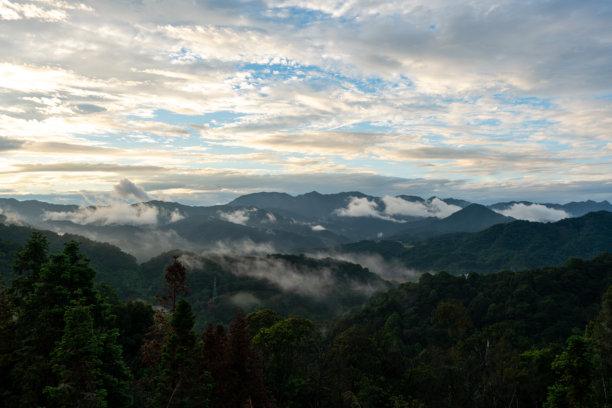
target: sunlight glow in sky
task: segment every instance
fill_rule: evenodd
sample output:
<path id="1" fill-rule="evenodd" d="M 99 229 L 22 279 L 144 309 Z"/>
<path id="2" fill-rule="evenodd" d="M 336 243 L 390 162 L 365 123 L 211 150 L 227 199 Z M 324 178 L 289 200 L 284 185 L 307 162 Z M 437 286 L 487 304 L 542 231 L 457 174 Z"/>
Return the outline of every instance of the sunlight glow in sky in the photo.
<path id="1" fill-rule="evenodd" d="M 195 204 L 224 203 L 238 195 L 259 191 L 283 191 L 295 194 L 316 190 L 323 193 L 357 190 L 378 196 L 404 194 L 461 198 L 481 202 L 512 199 L 552 202 L 612 199 L 612 6 L 609 0 L 580 1 L 388 0 L 211 0 L 207 1 L 117 0 L 100 1 L 0 0 L 0 196 L 77 202 L 110 198 L 122 180 L 128 180 L 152 198 Z"/>

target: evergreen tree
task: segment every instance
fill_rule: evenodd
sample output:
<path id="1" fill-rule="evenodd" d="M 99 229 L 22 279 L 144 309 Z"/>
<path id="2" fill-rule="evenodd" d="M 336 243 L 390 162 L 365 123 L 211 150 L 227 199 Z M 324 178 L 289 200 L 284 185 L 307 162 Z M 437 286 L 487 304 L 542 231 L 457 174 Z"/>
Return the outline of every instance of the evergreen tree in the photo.
<path id="1" fill-rule="evenodd" d="M 107 304 L 102 301 L 92 282 L 96 273 L 87 260 L 79 251 L 78 243 L 72 241 L 66 244 L 62 253 L 52 255 L 42 264 L 42 248 L 46 248 L 40 235 L 34 234 L 16 263 L 20 271 L 30 267 L 32 280 L 32 291 L 27 296 L 21 291 L 20 303 L 16 312 L 15 335 L 19 342 L 14 354 L 16 361 L 9 378 L 16 389 L 12 399 L 7 400 L 7 405 L 23 407 L 50 406 L 65 404 L 67 390 L 62 387 L 70 370 L 75 368 L 71 361 L 62 362 L 61 358 L 68 346 L 76 348 L 77 339 L 87 339 L 83 332 L 89 333 L 89 319 L 93 332 L 91 338 L 92 344 L 83 343 L 84 350 L 69 349 L 77 355 L 81 352 L 92 356 L 90 363 L 97 367 L 93 351 L 100 347 L 104 357 L 102 365 L 94 370 L 94 375 L 99 368 L 101 384 L 98 390 L 107 390 L 94 393 L 97 397 L 90 400 L 105 404 L 109 395 L 114 406 L 123 407 L 129 405 L 128 387 L 129 373 L 121 357 L 121 350 L 117 342 L 117 332 Z M 78 318 L 85 318 L 84 322 L 76 322 Z"/>
<path id="2" fill-rule="evenodd" d="M 93 318 L 90 311 L 91 307 L 76 304 L 65 311 L 65 325 L 62 338 L 50 355 L 50 362 L 53 371 L 59 379 L 58 385 L 45 387 L 44 392 L 49 398 L 49 407 L 103 408 L 107 406 L 107 391 L 104 387 L 102 379 L 102 359 L 103 353 L 102 342 L 99 335 L 94 328 Z M 107 358 L 116 356 L 103 356 Z"/>
<path id="3" fill-rule="evenodd" d="M 182 294 L 185 297 L 188 293 L 188 287 L 186 283 L 186 267 L 179 261 L 178 256 L 174 256 L 174 260 L 172 264 L 166 267 L 166 272 L 164 282 L 164 289 L 165 293 L 162 297 L 156 296 L 157 300 L 162 304 L 166 304 L 170 305 L 170 312 L 174 311 L 178 297 Z"/>
<path id="4" fill-rule="evenodd" d="M 16 255 L 16 258 L 12 268 L 13 273 L 19 276 L 12 282 L 9 292 L 13 298 L 13 302 L 20 305 L 34 292 L 34 283 L 38 281 L 42 267 L 48 261 L 48 248 L 49 244 L 47 239 L 40 231 L 35 231 L 26 242 L 24 249 Z"/>
<path id="5" fill-rule="evenodd" d="M 156 405 L 162 407 L 179 407 L 183 408 L 194 407 L 205 407 L 209 405 L 210 394 L 212 387 L 210 374 L 199 370 L 200 365 L 198 359 L 201 355 L 200 346 L 197 342 L 197 336 L 193 330 L 194 318 L 189 302 L 181 298 L 177 304 L 171 320 L 171 326 L 172 330 L 167 341 L 163 346 L 158 377 L 155 380 Z"/>

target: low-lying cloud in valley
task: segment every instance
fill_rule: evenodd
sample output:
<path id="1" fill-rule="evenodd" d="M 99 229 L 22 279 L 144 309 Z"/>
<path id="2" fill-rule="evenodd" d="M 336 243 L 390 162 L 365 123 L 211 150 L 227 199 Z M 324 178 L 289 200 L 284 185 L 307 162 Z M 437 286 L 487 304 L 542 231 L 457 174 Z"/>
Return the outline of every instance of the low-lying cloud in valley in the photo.
<path id="1" fill-rule="evenodd" d="M 347 217 L 370 217 L 382 219 L 395 222 L 403 222 L 397 217 L 430 217 L 445 218 L 461 209 L 461 207 L 455 205 L 449 204 L 438 198 L 434 198 L 426 201 L 410 201 L 406 200 L 401 197 L 385 196 L 381 199 L 384 206 L 382 210 L 377 202 L 366 197 L 351 197 L 347 207 L 336 210 L 334 214 Z"/>
<path id="2" fill-rule="evenodd" d="M 228 240 L 218 241 L 212 245 L 209 245 L 207 250 L 204 252 L 207 254 L 227 254 L 250 255 L 264 255 L 272 253 L 278 253 L 278 251 L 273 243 L 269 242 L 261 242 L 257 243 L 248 238 L 237 240 Z"/>
<path id="3" fill-rule="evenodd" d="M 327 268 L 310 269 L 306 268 L 299 268 L 284 260 L 271 257 L 241 257 L 210 254 L 206 256 L 223 267 L 225 269 L 238 276 L 247 276 L 266 280 L 276 285 L 284 291 L 288 291 L 311 297 L 322 297 L 328 294 L 333 288 L 335 281 L 330 270 Z"/>
<path id="4" fill-rule="evenodd" d="M 437 197 L 423 202 L 417 201 L 409 201 L 400 197 L 386 196 L 381 199 L 385 205 L 384 213 L 392 216 L 397 215 L 419 217 L 430 217 L 445 218 L 458 211 L 461 210 L 461 207 L 447 203 Z"/>
<path id="5" fill-rule="evenodd" d="M 396 259 L 386 260 L 379 254 L 368 253 L 320 252 L 308 253 L 308 256 L 318 259 L 331 258 L 352 263 L 357 264 L 380 276 L 381 278 L 398 282 L 404 282 L 409 281 L 416 282 L 422 273 L 416 270 L 408 268 L 400 261 Z"/>
<path id="6" fill-rule="evenodd" d="M 364 197 L 352 197 L 346 208 L 338 209 L 334 211 L 338 216 L 353 217 L 370 217 L 383 219 L 391 221 L 396 221 L 396 220 L 388 216 L 383 215 L 378 209 L 379 206 L 377 202 Z"/>
<path id="7" fill-rule="evenodd" d="M 232 223 L 246 226 L 250 218 L 250 214 L 256 210 L 250 209 L 241 209 L 231 212 L 223 212 L 219 211 L 218 214 L 220 218 L 227 221 Z"/>
<path id="8" fill-rule="evenodd" d="M 168 222 L 175 222 L 185 218 L 177 209 L 171 212 L 165 213 L 157 207 L 151 206 L 142 203 L 136 204 L 114 203 L 108 206 L 80 207 L 76 211 L 60 212 L 44 211 L 43 220 L 48 221 L 67 221 L 81 225 L 96 225 L 100 226 L 113 225 L 146 226 L 157 226 L 160 222 L 162 218 L 166 218 Z"/>
<path id="9" fill-rule="evenodd" d="M 572 216 L 565 211 L 560 209 L 551 208 L 541 204 L 532 204 L 516 203 L 506 209 L 500 210 L 494 210 L 503 215 L 512 217 L 516 219 L 538 222 L 555 222 Z"/>

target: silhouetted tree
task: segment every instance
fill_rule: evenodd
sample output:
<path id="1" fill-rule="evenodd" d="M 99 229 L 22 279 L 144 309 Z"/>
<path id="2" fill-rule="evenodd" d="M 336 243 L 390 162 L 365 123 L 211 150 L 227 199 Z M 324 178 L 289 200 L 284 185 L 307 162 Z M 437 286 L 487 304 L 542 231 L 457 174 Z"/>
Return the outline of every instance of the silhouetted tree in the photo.
<path id="1" fill-rule="evenodd" d="M 178 296 L 182 295 L 185 296 L 188 294 L 188 287 L 186 283 L 186 267 L 179 261 L 178 256 L 174 256 L 174 260 L 172 264 L 167 267 L 164 281 L 164 295 L 160 297 L 156 296 L 157 300 L 163 305 L 166 304 L 170 305 L 170 312 L 174 311 Z"/>

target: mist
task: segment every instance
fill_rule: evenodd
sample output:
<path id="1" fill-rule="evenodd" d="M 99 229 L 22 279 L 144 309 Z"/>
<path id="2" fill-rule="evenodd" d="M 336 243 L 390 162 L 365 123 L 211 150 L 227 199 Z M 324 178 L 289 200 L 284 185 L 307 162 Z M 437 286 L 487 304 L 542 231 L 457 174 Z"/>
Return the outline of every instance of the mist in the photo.
<path id="1" fill-rule="evenodd" d="M 351 253 L 337 252 L 328 252 L 322 251 L 318 252 L 308 253 L 308 256 L 319 259 L 331 258 L 357 264 L 369 270 L 384 279 L 400 283 L 409 281 L 413 283 L 417 281 L 422 272 L 406 267 L 402 262 L 396 259 L 386 260 L 379 254 Z"/>
<path id="2" fill-rule="evenodd" d="M 116 225 L 145 226 L 157 226 L 164 218 L 169 222 L 175 222 L 185 218 L 178 210 L 168 213 L 162 209 L 142 203 L 134 204 L 129 204 L 117 202 L 107 206 L 79 207 L 76 211 L 64 212 L 57 212 L 45 211 L 43 215 L 43 221 L 67 221 L 81 225 L 95 225 L 99 226 Z"/>
<path id="3" fill-rule="evenodd" d="M 553 222 L 572 217 L 566 211 L 552 208 L 539 204 L 531 204 L 527 205 L 523 203 L 516 203 L 506 209 L 500 210 L 494 210 L 503 215 L 512 217 L 516 219 L 537 222 Z"/>

